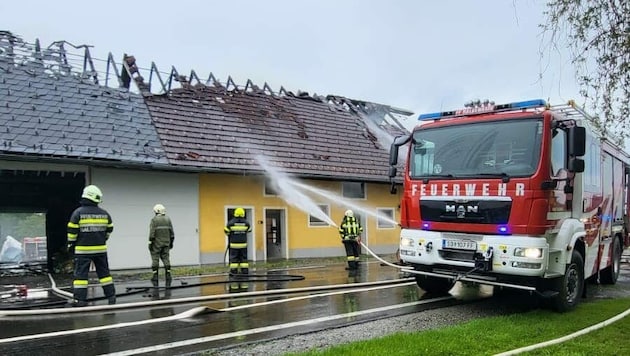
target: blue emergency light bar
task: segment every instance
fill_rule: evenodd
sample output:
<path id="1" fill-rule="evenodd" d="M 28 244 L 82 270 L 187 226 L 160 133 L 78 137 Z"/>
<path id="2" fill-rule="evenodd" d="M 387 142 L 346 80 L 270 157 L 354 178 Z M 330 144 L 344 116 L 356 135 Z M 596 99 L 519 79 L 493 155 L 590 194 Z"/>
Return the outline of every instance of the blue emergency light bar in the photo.
<path id="1" fill-rule="evenodd" d="M 444 118 L 450 117 L 467 116 L 471 115 L 504 111 L 519 109 L 524 109 L 547 106 L 546 100 L 540 99 L 535 99 L 526 101 L 509 103 L 507 104 L 495 105 L 491 103 L 482 105 L 480 106 L 468 107 L 461 109 L 451 111 L 439 112 L 424 114 L 419 115 L 418 121 L 437 120 Z"/>

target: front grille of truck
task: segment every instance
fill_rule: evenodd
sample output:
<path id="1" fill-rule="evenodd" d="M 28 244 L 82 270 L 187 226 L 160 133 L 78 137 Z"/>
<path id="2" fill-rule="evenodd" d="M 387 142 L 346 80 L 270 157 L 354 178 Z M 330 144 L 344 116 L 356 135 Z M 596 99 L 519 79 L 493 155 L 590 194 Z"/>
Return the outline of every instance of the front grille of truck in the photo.
<path id="1" fill-rule="evenodd" d="M 487 224 L 507 224 L 509 219 L 512 202 L 508 200 L 472 200 L 463 202 L 451 200 L 434 200 L 424 199 L 420 201 L 420 212 L 422 221 L 433 222 L 447 222 L 464 223 Z"/>

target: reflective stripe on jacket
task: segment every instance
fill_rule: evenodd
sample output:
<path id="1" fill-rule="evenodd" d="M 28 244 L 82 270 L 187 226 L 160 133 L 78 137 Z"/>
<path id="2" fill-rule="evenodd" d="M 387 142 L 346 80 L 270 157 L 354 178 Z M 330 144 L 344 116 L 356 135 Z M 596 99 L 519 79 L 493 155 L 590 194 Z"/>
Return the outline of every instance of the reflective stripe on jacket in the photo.
<path id="1" fill-rule="evenodd" d="M 340 236 L 344 239 L 354 239 L 359 236 L 363 231 L 363 230 L 358 220 L 354 217 L 350 217 L 344 216 L 343 220 L 339 227 L 339 232 Z"/>
<path id="2" fill-rule="evenodd" d="M 75 245 L 74 254 L 95 254 L 107 252 L 106 242 L 113 229 L 113 225 L 111 217 L 108 212 L 100 208 L 97 204 L 82 198 L 80 207 L 74 210 L 67 225 L 67 242 Z"/>
<path id="3" fill-rule="evenodd" d="M 224 229 L 225 234 L 228 235 L 229 239 L 230 246 L 234 245 L 233 248 L 243 248 L 247 247 L 247 233 L 251 231 L 251 227 L 248 221 L 244 218 L 240 217 L 230 219 Z"/>

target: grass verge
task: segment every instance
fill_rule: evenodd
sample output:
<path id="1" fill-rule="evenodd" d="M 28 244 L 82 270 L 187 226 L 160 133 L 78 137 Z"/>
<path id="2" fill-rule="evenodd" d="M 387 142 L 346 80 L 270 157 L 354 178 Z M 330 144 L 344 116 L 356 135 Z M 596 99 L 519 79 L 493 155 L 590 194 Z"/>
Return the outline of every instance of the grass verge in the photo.
<path id="1" fill-rule="evenodd" d="M 544 310 L 536 310 L 525 313 L 479 319 L 449 327 L 416 333 L 400 333 L 376 339 L 337 346 L 323 350 L 318 350 L 302 353 L 290 353 L 286 355 L 316 356 L 363 355 L 491 355 L 546 341 L 564 336 L 604 321 L 630 308 L 630 298 L 600 300 L 581 303 L 575 311 L 562 314 Z M 572 355 L 626 355 L 630 347 L 630 317 L 626 317 L 605 327 L 563 343 L 524 353 L 521 355 Z"/>

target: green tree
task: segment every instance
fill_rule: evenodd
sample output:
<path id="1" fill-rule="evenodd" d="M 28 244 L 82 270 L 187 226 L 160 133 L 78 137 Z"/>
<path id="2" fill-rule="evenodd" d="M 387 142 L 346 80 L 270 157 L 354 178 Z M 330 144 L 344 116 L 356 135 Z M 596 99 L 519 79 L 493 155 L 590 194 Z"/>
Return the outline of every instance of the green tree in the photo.
<path id="1" fill-rule="evenodd" d="M 551 51 L 561 48 L 568 48 L 580 88 L 580 94 L 584 96 L 588 108 L 601 114 L 592 122 L 604 134 L 613 136 L 619 145 L 625 138 L 630 137 L 630 68 L 630 0 L 547 0 L 545 14 L 546 19 L 542 27 L 544 45 Z"/>

